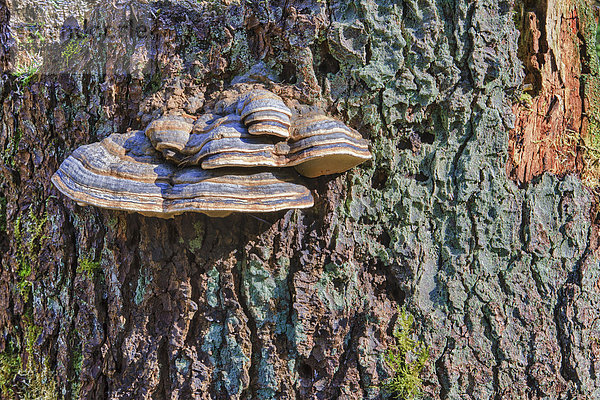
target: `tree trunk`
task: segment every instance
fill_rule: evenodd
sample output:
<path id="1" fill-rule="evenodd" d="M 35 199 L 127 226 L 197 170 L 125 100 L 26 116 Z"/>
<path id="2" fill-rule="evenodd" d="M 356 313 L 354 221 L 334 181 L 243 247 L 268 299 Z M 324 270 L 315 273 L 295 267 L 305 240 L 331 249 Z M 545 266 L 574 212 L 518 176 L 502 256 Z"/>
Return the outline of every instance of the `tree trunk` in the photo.
<path id="1" fill-rule="evenodd" d="M 203 1 L 106 3 L 75 0 L 40 5 L 36 0 L 0 0 L 0 65 L 4 71 L 0 85 L 1 210 L 0 335 L 0 398 L 221 399 L 358 399 L 390 396 L 384 385 L 395 373 L 386 360 L 401 307 L 414 317 L 414 336 L 429 347 L 429 357 L 420 375 L 426 399 L 600 399 L 600 281 L 596 199 L 587 186 L 595 183 L 594 145 L 600 146 L 596 38 L 596 9 L 580 1 L 444 0 Z M 54 189 L 49 178 L 74 148 L 129 129 L 143 129 L 156 115 L 179 111 L 198 114 L 211 107 L 217 94 L 254 66 L 304 102 L 316 104 L 361 132 L 371 143 L 373 160 L 344 174 L 305 180 L 316 199 L 313 209 L 257 215 L 237 214 L 222 219 L 187 213 L 167 220 L 77 205 Z"/>

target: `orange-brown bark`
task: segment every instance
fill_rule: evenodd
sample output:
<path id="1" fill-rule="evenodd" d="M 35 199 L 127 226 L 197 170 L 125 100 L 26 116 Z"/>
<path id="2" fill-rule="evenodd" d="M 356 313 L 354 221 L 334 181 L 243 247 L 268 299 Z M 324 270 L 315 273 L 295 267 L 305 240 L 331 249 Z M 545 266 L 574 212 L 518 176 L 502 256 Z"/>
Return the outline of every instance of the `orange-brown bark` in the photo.
<path id="1" fill-rule="evenodd" d="M 515 129 L 510 133 L 508 175 L 520 183 L 525 183 L 547 171 L 559 175 L 580 170 L 580 162 L 577 157 L 578 147 L 578 139 L 582 125 L 582 101 L 580 87 L 580 78 L 582 71 L 578 34 L 578 19 L 576 7 L 569 1 L 551 1 L 546 5 L 538 5 L 537 9 L 525 10 L 521 29 L 520 56 L 525 68 L 524 95 L 514 107 L 516 118 Z"/>

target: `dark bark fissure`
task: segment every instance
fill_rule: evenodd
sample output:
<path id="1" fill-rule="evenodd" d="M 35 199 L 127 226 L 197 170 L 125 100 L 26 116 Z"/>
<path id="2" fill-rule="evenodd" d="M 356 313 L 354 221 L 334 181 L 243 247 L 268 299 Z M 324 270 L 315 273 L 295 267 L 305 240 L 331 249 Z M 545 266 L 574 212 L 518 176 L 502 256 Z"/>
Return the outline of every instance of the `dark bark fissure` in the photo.
<path id="1" fill-rule="evenodd" d="M 242 393 L 242 398 L 257 398 L 256 389 L 258 386 L 258 363 L 257 361 L 260 356 L 261 343 L 258 337 L 256 323 L 252 315 L 248 305 L 248 301 L 242 289 L 242 282 L 243 278 L 241 272 L 236 280 L 237 286 L 236 292 L 239 294 L 241 308 L 248 321 L 247 323 L 250 331 L 250 338 L 251 346 L 249 371 L 250 381 L 248 386 Z M 247 262 L 247 254 L 242 243 L 239 250 L 243 255 L 241 268 L 244 268 Z"/>
<path id="2" fill-rule="evenodd" d="M 571 346 L 568 337 L 568 332 L 563 327 L 563 321 L 567 319 L 565 314 L 563 315 L 566 300 L 564 299 L 566 287 L 560 290 L 561 291 L 559 300 L 554 310 L 554 322 L 556 326 L 556 335 L 560 348 L 561 357 L 560 372 L 561 375 L 567 382 L 572 381 L 579 387 L 581 384 L 577 373 L 571 364 L 569 360 L 571 353 Z"/>
<path id="3" fill-rule="evenodd" d="M 444 348 L 439 357 L 435 361 L 435 370 L 437 379 L 440 386 L 440 392 L 439 396 L 440 400 L 447 400 L 449 395 L 449 388 L 451 384 L 450 378 L 444 365 L 444 359 L 448 350 L 451 350 L 451 343 L 455 339 L 448 338 Z"/>
<path id="4" fill-rule="evenodd" d="M 76 318 L 73 317 L 70 322 L 70 328 L 67 337 L 67 342 L 71 348 L 76 349 L 80 346 L 80 341 L 76 334 L 77 324 Z M 68 224 L 65 228 L 64 224 L 65 232 L 68 236 L 68 241 L 72 246 L 74 252 L 78 253 L 78 246 L 74 227 L 68 219 Z M 77 315 L 80 309 L 74 300 L 75 296 L 75 288 L 76 280 L 72 279 L 69 288 L 69 304 L 72 304 L 73 309 L 72 311 L 73 315 Z M 75 375 L 75 367 L 73 354 L 71 354 L 66 375 L 67 382 L 77 381 L 79 377 Z M 79 259 L 73 257 L 71 265 L 71 277 L 77 277 Z M 68 400 L 73 394 L 69 390 L 66 397 Z M 50 355 L 50 359 L 55 359 L 56 353 Z"/>
<path id="5" fill-rule="evenodd" d="M 171 397 L 169 392 L 170 380 L 170 363 L 168 351 L 167 346 L 167 339 L 162 339 L 158 346 L 158 359 L 160 368 L 158 388 L 153 394 L 153 399 L 166 399 Z"/>

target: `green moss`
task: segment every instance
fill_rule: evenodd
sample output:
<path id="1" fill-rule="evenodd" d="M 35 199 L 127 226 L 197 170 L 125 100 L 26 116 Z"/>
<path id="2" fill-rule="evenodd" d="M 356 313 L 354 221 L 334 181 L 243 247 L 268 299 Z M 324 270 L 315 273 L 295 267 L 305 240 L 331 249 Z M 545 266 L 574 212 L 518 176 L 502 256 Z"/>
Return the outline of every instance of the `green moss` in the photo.
<path id="1" fill-rule="evenodd" d="M 519 99 L 519 103 L 529 109 L 531 109 L 533 104 L 533 100 L 532 96 L 528 93 L 522 93 L 522 94 Z"/>
<path id="2" fill-rule="evenodd" d="M 77 273 L 82 273 L 86 274 L 89 278 L 93 278 L 96 272 L 100 270 L 100 260 L 96 261 L 94 259 L 91 255 L 81 255 L 78 259 Z"/>
<path id="3" fill-rule="evenodd" d="M 22 296 L 27 297 L 31 288 L 31 283 L 28 279 L 33 271 L 32 264 L 37 262 L 39 250 L 48 237 L 42 233 L 48 218 L 46 211 L 41 217 L 37 217 L 33 212 L 33 208 L 30 208 L 27 219 L 23 222 L 22 215 L 18 215 L 16 219 L 13 231 L 13 235 L 16 248 L 16 254 L 18 266 L 17 272 L 18 278 L 17 286 Z"/>
<path id="4" fill-rule="evenodd" d="M 38 353 L 36 343 L 38 338 L 42 332 L 42 328 L 35 325 L 26 318 L 25 321 L 25 350 L 28 356 L 26 363 L 22 371 L 27 380 L 23 384 L 24 388 L 20 398 L 26 400 L 51 400 L 58 399 L 58 394 L 56 382 L 53 374 L 47 363 L 40 361 L 41 356 Z"/>
<path id="5" fill-rule="evenodd" d="M 414 317 L 404 309 L 398 309 L 399 314 L 396 326 L 393 333 L 395 343 L 389 348 L 385 354 L 385 361 L 393 371 L 393 375 L 382 384 L 383 389 L 390 393 L 391 397 L 399 399 L 415 399 L 421 396 L 422 390 L 422 381 L 420 377 L 421 372 L 428 360 L 429 356 L 429 349 L 422 341 L 412 339 L 413 331 Z"/>
<path id="6" fill-rule="evenodd" d="M 6 210 L 7 201 L 6 197 L 2 196 L 0 196 L 0 232 L 5 232 L 6 230 L 6 218 L 7 208 Z"/>
<path id="7" fill-rule="evenodd" d="M 25 56 L 24 60 L 17 63 L 14 68 L 12 72 L 13 76 L 16 80 L 17 85 L 21 88 L 30 84 L 33 80 L 39 76 L 38 73 L 42 65 L 43 61 L 39 54 L 34 54 L 30 52 L 25 52 Z"/>
<path id="8" fill-rule="evenodd" d="M 582 143 L 579 144 L 584 156 L 583 158 L 584 170 L 582 173 L 582 181 L 588 186 L 594 188 L 600 186 L 600 121 L 590 115 L 587 134 Z"/>
<path id="9" fill-rule="evenodd" d="M 62 49 L 61 53 L 61 57 L 64 61 L 64 64 L 67 68 L 73 60 L 75 58 L 85 49 L 89 42 L 89 37 L 83 36 L 84 37 L 75 38 L 71 39 L 66 43 Z"/>
<path id="10" fill-rule="evenodd" d="M 16 128 L 13 134 L 10 138 L 7 146 L 2 155 L 4 163 L 14 168 L 15 164 L 15 156 L 18 150 L 20 141 L 23 135 L 22 129 Z"/>
<path id="11" fill-rule="evenodd" d="M 83 345 L 80 332 L 76 329 L 70 330 L 69 341 L 69 348 L 73 349 L 70 358 L 70 370 L 68 375 L 71 397 L 73 399 L 78 399 L 81 389 L 81 375 L 83 360 Z"/>
<path id="12" fill-rule="evenodd" d="M 78 398 L 81 387 L 80 378 L 83 359 L 82 353 L 80 349 L 73 352 L 72 358 L 73 378 L 71 382 L 71 392 L 72 398 Z"/>
<path id="13" fill-rule="evenodd" d="M 160 90 L 162 86 L 162 75 L 159 69 L 157 72 L 150 74 L 144 74 L 144 80 L 146 83 L 144 90 L 145 94 L 148 95 L 154 94 Z"/>
<path id="14" fill-rule="evenodd" d="M 21 84 L 23 86 L 27 86 L 35 79 L 40 68 L 42 64 L 36 63 L 29 64 L 31 65 L 18 66 L 14 73 L 15 76 Z"/>
<path id="15" fill-rule="evenodd" d="M 6 348 L 0 355 L 0 391 L 2 398 L 26 400 L 53 400 L 59 397 L 56 381 L 53 373 L 46 362 L 42 362 L 36 343 L 42 331 L 41 327 L 37 326 L 31 322 L 30 316 L 24 316 L 23 321 L 23 333 L 22 340 L 9 340 Z M 27 356 L 22 358 L 19 352 L 23 352 Z"/>
<path id="16" fill-rule="evenodd" d="M 42 332 L 42 328 L 37 326 L 30 321 L 29 318 L 25 318 L 25 349 L 28 355 L 33 355 L 35 351 L 35 343 Z"/>
<path id="17" fill-rule="evenodd" d="M 21 364 L 21 360 L 16 347 L 12 341 L 9 341 L 4 351 L 0 355 L 0 392 L 8 398 L 10 399 L 14 398 L 15 394 L 13 388 Z"/>

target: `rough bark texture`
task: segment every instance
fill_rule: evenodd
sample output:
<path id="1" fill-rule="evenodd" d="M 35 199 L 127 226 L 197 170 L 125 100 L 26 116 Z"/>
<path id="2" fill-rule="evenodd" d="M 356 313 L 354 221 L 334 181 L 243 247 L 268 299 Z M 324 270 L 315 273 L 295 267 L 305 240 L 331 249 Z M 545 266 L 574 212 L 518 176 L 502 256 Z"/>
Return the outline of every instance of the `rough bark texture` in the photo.
<path id="1" fill-rule="evenodd" d="M 36 77 L 25 85 L 8 72 L 7 4 L 0 0 L 0 62 L 5 72 L 1 81 L 0 146 L 4 151 L 0 182 L 6 224 L 1 233 L 0 310 L 0 377 L 9 376 L 1 397 L 61 398 L 221 398 L 344 399 L 386 396 L 379 386 L 391 375 L 382 355 L 393 342 L 392 333 L 399 304 L 415 316 L 418 337 L 430 346 L 430 359 L 423 372 L 425 397 L 436 399 L 592 399 L 600 397 L 600 274 L 594 198 L 575 175 L 558 178 L 543 171 L 566 172 L 544 166 L 531 175 L 519 172 L 529 183 L 519 187 L 507 177 L 509 131 L 515 127 L 512 109 L 524 77 L 518 55 L 518 32 L 513 22 L 514 3 L 502 0 L 376 0 L 137 3 L 101 5 L 76 24 L 54 21 L 56 42 Z M 75 148 L 114 132 L 143 128 L 153 116 L 166 111 L 199 112 L 258 60 L 292 97 L 320 104 L 371 139 L 374 161 L 343 175 L 307 180 L 317 199 L 314 209 L 256 216 L 240 214 L 218 220 L 191 213 L 168 220 L 78 206 L 58 193 L 48 180 L 61 161 Z M 110 36 L 110 32 L 132 25 L 149 27 L 149 35 Z M 88 35 L 59 39 L 65 26 Z"/>

